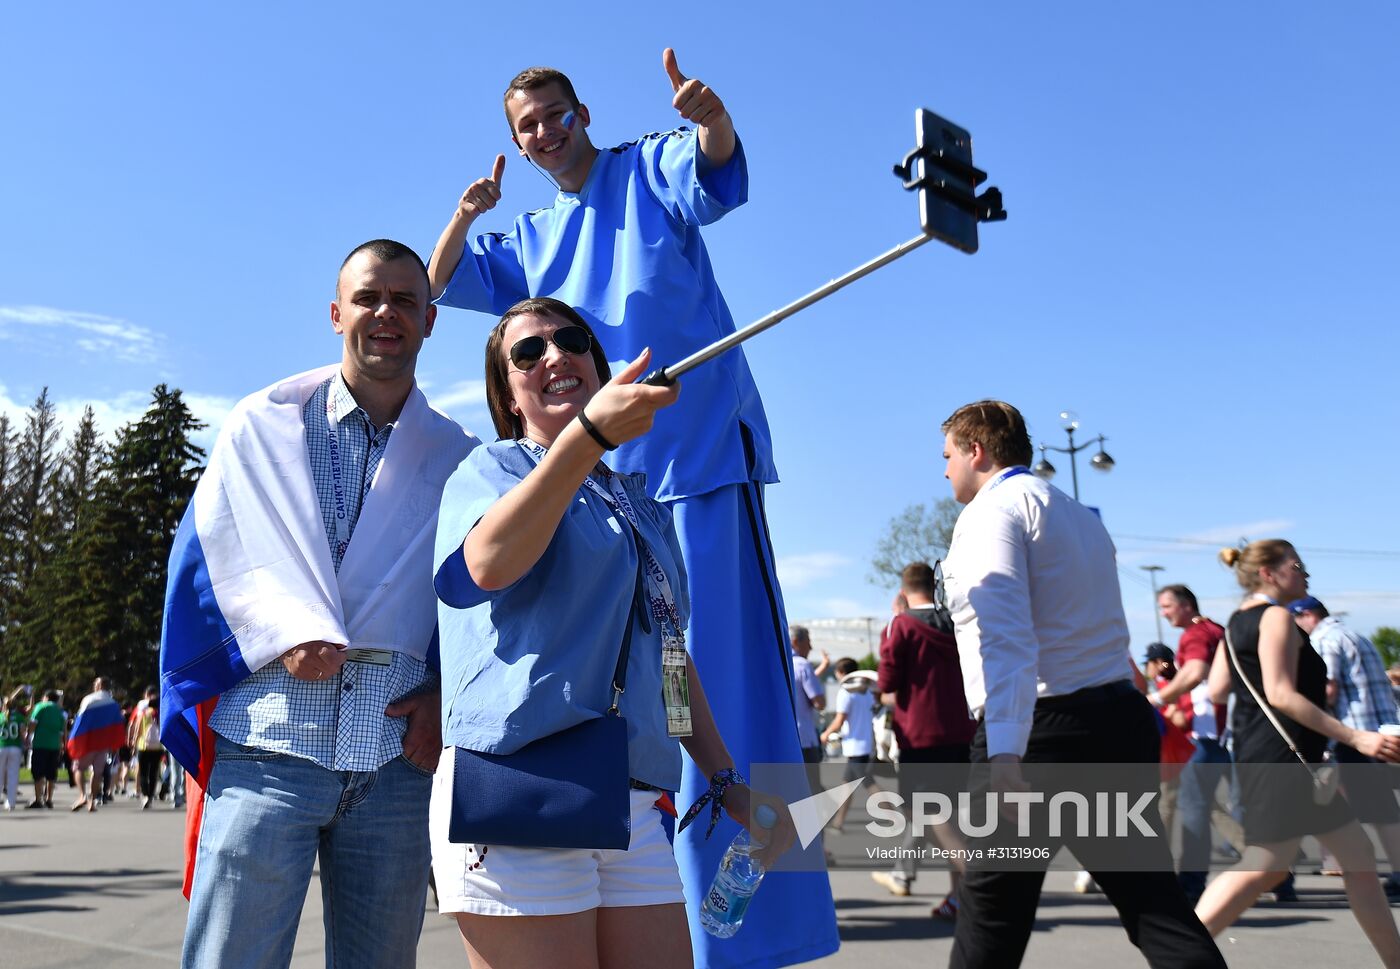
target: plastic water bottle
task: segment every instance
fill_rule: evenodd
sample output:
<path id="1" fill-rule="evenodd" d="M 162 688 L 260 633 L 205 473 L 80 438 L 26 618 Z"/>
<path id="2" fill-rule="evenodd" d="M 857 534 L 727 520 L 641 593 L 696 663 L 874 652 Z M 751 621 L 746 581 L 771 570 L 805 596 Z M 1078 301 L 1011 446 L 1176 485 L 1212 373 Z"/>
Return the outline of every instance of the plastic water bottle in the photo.
<path id="1" fill-rule="evenodd" d="M 749 831 L 745 828 L 736 835 L 723 857 L 700 911 L 700 922 L 707 932 L 719 938 L 729 938 L 736 934 L 740 928 L 751 900 L 765 874 L 765 869 L 753 858 L 753 852 L 762 848 L 766 844 L 777 821 L 777 813 L 770 805 L 762 804 L 755 810 L 755 821 L 766 834 L 756 843 L 751 840 Z"/>

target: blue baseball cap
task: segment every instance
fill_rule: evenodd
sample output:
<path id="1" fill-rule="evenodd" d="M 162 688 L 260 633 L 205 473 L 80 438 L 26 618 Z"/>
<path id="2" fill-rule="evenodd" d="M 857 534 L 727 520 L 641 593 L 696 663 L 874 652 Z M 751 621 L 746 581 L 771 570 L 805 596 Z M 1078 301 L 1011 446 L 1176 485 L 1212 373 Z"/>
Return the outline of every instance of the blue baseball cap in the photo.
<path id="1" fill-rule="evenodd" d="M 1323 611 L 1325 608 L 1317 598 L 1312 596 L 1306 596 L 1290 602 L 1287 608 L 1290 612 L 1295 615 L 1310 611 Z"/>

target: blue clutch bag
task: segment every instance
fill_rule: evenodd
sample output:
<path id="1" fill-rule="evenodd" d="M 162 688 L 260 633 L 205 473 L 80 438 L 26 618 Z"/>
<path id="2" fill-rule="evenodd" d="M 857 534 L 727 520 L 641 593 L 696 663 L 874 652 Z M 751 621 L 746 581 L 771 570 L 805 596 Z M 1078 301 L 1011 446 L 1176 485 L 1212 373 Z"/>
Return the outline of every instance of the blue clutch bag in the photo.
<path id="1" fill-rule="evenodd" d="M 630 796 L 626 721 L 620 715 L 609 713 L 539 739 L 510 754 L 489 754 L 456 747 L 449 838 L 451 842 L 518 847 L 598 849 L 627 849 L 630 842 Z"/>

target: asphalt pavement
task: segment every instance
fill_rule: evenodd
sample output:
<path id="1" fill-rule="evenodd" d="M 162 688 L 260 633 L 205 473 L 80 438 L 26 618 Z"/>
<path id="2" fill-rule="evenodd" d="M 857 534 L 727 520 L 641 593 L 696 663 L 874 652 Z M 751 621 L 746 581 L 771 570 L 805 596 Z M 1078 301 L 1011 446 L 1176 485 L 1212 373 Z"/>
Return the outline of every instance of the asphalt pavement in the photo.
<path id="1" fill-rule="evenodd" d="M 139 801 L 121 799 L 92 814 L 68 812 L 71 792 L 64 786 L 56 810 L 0 813 L 0 969 L 99 969 L 141 969 L 178 964 L 187 906 L 180 894 L 183 814 L 163 804 L 142 812 Z M 811 965 L 857 969 L 946 966 L 953 926 L 929 918 L 929 910 L 947 894 L 947 875 L 937 872 L 921 875 L 909 897 L 897 898 L 872 881 L 852 837 L 837 835 L 828 842 L 836 863 L 830 874 L 842 941 L 840 953 Z M 1370 966 L 1378 963 L 1350 914 L 1339 879 L 1309 873 L 1305 866 L 1298 880 L 1299 903 L 1261 902 L 1219 940 L 1229 966 L 1243 969 Z M 1101 895 L 1076 895 L 1071 889 L 1072 873 L 1055 871 L 1049 875 L 1025 965 L 1070 969 L 1145 965 L 1120 928 L 1114 910 Z M 466 961 L 452 921 L 429 910 L 419 948 L 421 966 L 466 967 Z M 293 967 L 319 969 L 324 965 L 319 885 L 313 882 L 303 912 Z"/>

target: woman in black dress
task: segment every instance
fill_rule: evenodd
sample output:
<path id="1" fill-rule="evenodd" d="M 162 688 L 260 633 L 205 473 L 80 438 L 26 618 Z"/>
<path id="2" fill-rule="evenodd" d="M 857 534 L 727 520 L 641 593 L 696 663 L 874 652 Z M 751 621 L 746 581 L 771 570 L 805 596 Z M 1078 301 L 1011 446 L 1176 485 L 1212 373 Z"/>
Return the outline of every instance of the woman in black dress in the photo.
<path id="1" fill-rule="evenodd" d="M 1283 540 L 1262 540 L 1241 549 L 1224 549 L 1219 556 L 1250 595 L 1228 622 L 1228 634 L 1239 662 L 1238 668 L 1224 647 L 1216 650 L 1209 681 L 1212 700 L 1223 703 L 1232 692 L 1235 698 L 1232 726 L 1247 849 L 1241 864 L 1211 880 L 1195 911 L 1212 936 L 1229 926 L 1263 893 L 1283 878 L 1293 861 L 1302 835 L 1312 834 L 1338 858 L 1353 913 L 1386 966 L 1400 967 L 1400 937 L 1377 876 L 1373 848 L 1339 792 L 1324 804 L 1315 803 L 1313 775 L 1298 760 L 1240 677 L 1254 687 L 1307 762 L 1319 765 L 1329 738 L 1385 761 L 1400 762 L 1400 738 L 1351 729 L 1325 712 L 1326 667 L 1283 605 L 1306 594 L 1308 576 L 1293 546 Z"/>

